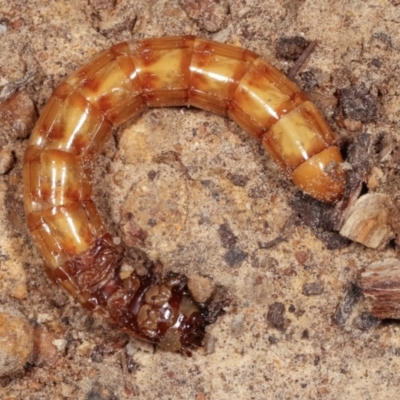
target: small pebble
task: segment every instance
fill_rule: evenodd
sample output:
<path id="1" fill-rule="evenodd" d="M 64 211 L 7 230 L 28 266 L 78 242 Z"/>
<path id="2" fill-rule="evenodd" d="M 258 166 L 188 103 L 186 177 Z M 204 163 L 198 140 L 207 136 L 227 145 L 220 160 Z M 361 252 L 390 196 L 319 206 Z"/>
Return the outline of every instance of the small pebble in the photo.
<path id="1" fill-rule="evenodd" d="M 296 259 L 300 264 L 304 264 L 308 259 L 309 256 L 307 252 L 303 251 L 298 251 L 294 253 L 294 255 Z"/>
<path id="2" fill-rule="evenodd" d="M 29 95 L 26 92 L 18 91 L 7 99 L 0 102 L 0 145 L 4 146 L 9 141 L 18 138 L 26 138 L 30 133 L 36 119 L 36 113 L 34 105 Z"/>
<path id="3" fill-rule="evenodd" d="M 306 283 L 304 284 L 302 288 L 302 293 L 307 296 L 313 296 L 322 294 L 324 287 L 322 282 L 320 281 L 314 281 L 316 282 Z"/>
<path id="4" fill-rule="evenodd" d="M 51 366 L 56 364 L 59 357 L 57 348 L 54 343 L 56 339 L 55 335 L 46 329 L 42 327 L 37 327 L 34 331 L 34 339 L 35 343 L 34 350 L 34 356 L 35 364 L 40 366 L 47 365 Z"/>
<path id="5" fill-rule="evenodd" d="M 12 152 L 8 149 L 4 149 L 4 148 L 0 150 L 0 175 L 6 174 L 13 166 L 14 164 L 14 158 Z"/>
<path id="6" fill-rule="evenodd" d="M 232 337 L 237 337 L 241 336 L 245 328 L 244 323 L 244 319 L 243 315 L 237 315 L 233 320 L 231 325 L 232 333 Z"/>
<path id="7" fill-rule="evenodd" d="M 281 331 L 284 331 L 285 327 L 285 321 L 284 317 L 285 309 L 284 303 L 276 302 L 268 306 L 267 320 L 271 326 Z"/>
<path id="8" fill-rule="evenodd" d="M 27 362 L 31 359 L 33 348 L 33 329 L 24 315 L 17 310 L 9 308 L 0 307 L 0 377 L 12 374 L 22 369 Z"/>
<path id="9" fill-rule="evenodd" d="M 67 340 L 65 339 L 54 339 L 52 342 L 52 344 L 56 347 L 59 352 L 63 352 L 66 348 L 67 344 Z"/>
<path id="10" fill-rule="evenodd" d="M 361 331 L 363 331 L 367 332 L 376 327 L 380 324 L 380 319 L 374 316 L 368 312 L 363 312 L 355 318 L 353 323 L 355 327 Z"/>
<path id="11" fill-rule="evenodd" d="M 207 331 L 205 335 L 204 346 L 204 350 L 206 354 L 211 354 L 215 352 L 216 342 L 217 344 L 217 338 L 209 333 Z"/>
<path id="12" fill-rule="evenodd" d="M 211 281 L 207 278 L 194 274 L 190 274 L 188 277 L 188 288 L 194 299 L 196 301 L 199 303 L 203 303 L 207 301 L 211 296 L 214 290 L 214 286 Z"/>
<path id="13" fill-rule="evenodd" d="M 3 24 L 0 24 L 0 35 L 5 34 L 7 31 L 7 26 Z"/>
<path id="14" fill-rule="evenodd" d="M 338 308 L 334 315 L 333 319 L 336 324 L 341 327 L 345 326 L 351 315 L 351 314 L 362 296 L 362 292 L 361 288 L 354 284 L 351 284 L 347 291 Z"/>
<path id="15" fill-rule="evenodd" d="M 96 382 L 90 392 L 86 395 L 86 400 L 117 400 L 117 398 L 112 391 L 98 382 Z"/>

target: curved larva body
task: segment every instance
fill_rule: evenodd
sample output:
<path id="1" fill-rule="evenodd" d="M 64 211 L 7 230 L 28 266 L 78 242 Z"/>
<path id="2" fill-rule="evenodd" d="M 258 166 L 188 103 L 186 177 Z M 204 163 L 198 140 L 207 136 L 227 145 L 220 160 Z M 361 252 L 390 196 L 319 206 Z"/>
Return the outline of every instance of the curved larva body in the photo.
<path id="1" fill-rule="evenodd" d="M 192 37 L 168 37 L 120 43 L 105 51 L 58 86 L 47 104 L 32 133 L 24 159 L 25 209 L 29 229 L 46 261 L 46 269 L 50 277 L 65 288 L 87 307 L 103 313 L 119 328 L 171 350 L 181 350 L 201 343 L 206 322 L 204 311 L 192 299 L 182 278 L 172 275 L 162 281 L 151 271 L 142 277 L 129 269 L 123 250 L 112 241 L 103 224 L 92 198 L 90 178 L 93 162 L 114 128 L 149 107 L 164 106 L 191 105 L 230 117 L 251 135 L 261 140 L 267 150 L 299 188 L 322 201 L 333 202 L 341 197 L 344 184 L 343 173 L 338 165 L 342 160 L 331 130 L 307 97 L 296 85 L 254 53 L 240 48 Z"/>

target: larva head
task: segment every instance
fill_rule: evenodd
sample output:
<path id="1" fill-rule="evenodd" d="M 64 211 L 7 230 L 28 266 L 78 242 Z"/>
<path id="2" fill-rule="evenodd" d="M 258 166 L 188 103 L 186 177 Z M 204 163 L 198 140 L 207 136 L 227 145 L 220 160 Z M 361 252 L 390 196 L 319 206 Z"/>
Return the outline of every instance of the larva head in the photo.
<path id="1" fill-rule="evenodd" d="M 303 163 L 294 170 L 291 177 L 294 184 L 307 194 L 321 201 L 328 203 L 333 203 L 341 199 L 343 195 L 345 184 L 345 174 L 340 165 L 343 161 L 338 148 L 334 146 L 332 146 L 315 155 Z"/>

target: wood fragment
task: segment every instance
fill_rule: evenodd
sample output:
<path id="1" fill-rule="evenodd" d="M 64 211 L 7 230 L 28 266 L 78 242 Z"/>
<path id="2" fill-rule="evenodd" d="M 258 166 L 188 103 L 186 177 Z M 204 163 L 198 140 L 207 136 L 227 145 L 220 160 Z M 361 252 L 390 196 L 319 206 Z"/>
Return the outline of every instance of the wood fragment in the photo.
<path id="1" fill-rule="evenodd" d="M 2 101 L 6 100 L 12 96 L 16 91 L 25 87 L 35 79 L 37 75 L 37 73 L 36 69 L 32 69 L 28 71 L 27 72 L 24 77 L 16 81 L 8 83 L 0 88 L 0 101 Z"/>
<path id="2" fill-rule="evenodd" d="M 390 197 L 382 194 L 366 194 L 358 199 L 348 214 L 343 226 L 340 231 L 341 235 L 371 248 L 378 249 L 383 249 L 394 236 L 390 222 L 393 216 Z"/>
<path id="3" fill-rule="evenodd" d="M 303 52 L 291 68 L 288 73 L 288 78 L 293 79 L 301 68 L 314 49 L 317 44 L 317 41 L 311 41 L 310 43 Z"/>
<path id="4" fill-rule="evenodd" d="M 371 311 L 372 315 L 382 319 L 387 318 L 396 319 L 400 319 L 400 260 L 393 258 L 388 258 L 381 261 L 375 262 L 369 265 L 365 271 L 361 275 L 361 285 L 364 295 L 370 299 L 372 309 Z"/>

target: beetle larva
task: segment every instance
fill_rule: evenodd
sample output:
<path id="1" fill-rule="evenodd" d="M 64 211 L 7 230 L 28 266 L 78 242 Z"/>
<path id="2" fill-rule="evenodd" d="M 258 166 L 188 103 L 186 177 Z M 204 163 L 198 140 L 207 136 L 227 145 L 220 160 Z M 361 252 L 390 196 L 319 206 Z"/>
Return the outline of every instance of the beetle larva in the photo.
<path id="1" fill-rule="evenodd" d="M 120 43 L 101 53 L 87 65 L 75 72 L 57 87 L 41 115 L 31 135 L 24 159 L 24 200 L 28 227 L 44 258 L 47 274 L 88 308 L 102 313 L 118 328 L 173 351 L 183 351 L 201 344 L 207 322 L 206 315 L 207 310 L 196 303 L 188 292 L 185 279 L 173 274 L 162 280 L 151 270 L 142 276 L 126 268 L 128 262 L 122 248 L 114 243 L 103 224 L 93 200 L 90 180 L 93 162 L 114 128 L 149 107 L 190 105 L 231 117 L 249 134 L 259 139 L 274 159 L 301 190 L 322 201 L 335 202 L 341 197 L 344 185 L 344 175 L 339 165 L 342 161 L 334 136 L 327 124 L 307 97 L 295 84 L 253 52 L 236 47 L 189 36 L 132 41 Z"/>

